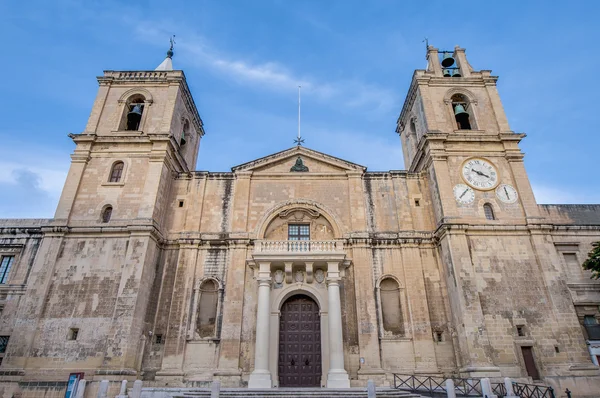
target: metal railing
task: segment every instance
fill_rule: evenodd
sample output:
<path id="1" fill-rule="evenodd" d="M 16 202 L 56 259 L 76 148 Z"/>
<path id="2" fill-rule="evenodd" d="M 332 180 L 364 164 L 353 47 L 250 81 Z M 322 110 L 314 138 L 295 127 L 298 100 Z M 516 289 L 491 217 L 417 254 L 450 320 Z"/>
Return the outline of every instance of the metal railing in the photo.
<path id="1" fill-rule="evenodd" d="M 261 253 L 282 253 L 286 252 L 297 253 L 324 252 L 339 252 L 343 251 L 343 241 L 336 240 L 324 241 L 298 240 L 272 241 L 265 240 L 263 241 L 255 241 L 254 251 Z"/>
<path id="2" fill-rule="evenodd" d="M 552 387 L 544 386 L 540 385 L 526 384 L 514 382 L 512 384 L 515 395 L 525 398 L 555 398 L 554 391 Z"/>
<path id="3" fill-rule="evenodd" d="M 394 388 L 431 396 L 432 397 L 440 397 L 447 396 L 446 380 L 451 379 L 454 383 L 455 393 L 457 397 L 480 397 L 483 395 L 481 379 L 477 378 L 466 379 L 460 378 L 436 376 L 422 376 L 393 374 L 394 378 Z M 515 395 L 524 398 L 555 398 L 553 388 L 546 386 L 512 382 L 513 391 Z M 502 398 L 507 395 L 506 386 L 502 383 L 490 383 L 491 390 L 498 398 Z"/>

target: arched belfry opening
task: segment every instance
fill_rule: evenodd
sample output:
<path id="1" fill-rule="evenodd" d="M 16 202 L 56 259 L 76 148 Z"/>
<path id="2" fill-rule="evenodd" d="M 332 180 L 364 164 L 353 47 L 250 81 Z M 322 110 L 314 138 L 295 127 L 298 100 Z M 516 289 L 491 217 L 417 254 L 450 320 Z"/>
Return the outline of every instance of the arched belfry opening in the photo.
<path id="1" fill-rule="evenodd" d="M 303 294 L 297 294 L 288 298 L 282 305 L 280 310 L 279 333 L 279 344 L 278 367 L 279 387 L 319 387 L 321 382 L 322 368 L 320 315 L 318 305 L 310 296 Z"/>
<path id="2" fill-rule="evenodd" d="M 465 95 L 461 94 L 455 94 L 451 96 L 452 109 L 455 117 L 456 125 L 459 130 L 470 130 L 474 129 L 474 118 L 472 112 L 472 105 L 469 100 Z"/>
<path id="3" fill-rule="evenodd" d="M 124 124 L 125 130 L 132 131 L 138 131 L 140 128 L 142 117 L 144 111 L 145 105 L 144 103 L 145 99 L 142 95 L 133 95 L 127 102 L 126 112 Z"/>

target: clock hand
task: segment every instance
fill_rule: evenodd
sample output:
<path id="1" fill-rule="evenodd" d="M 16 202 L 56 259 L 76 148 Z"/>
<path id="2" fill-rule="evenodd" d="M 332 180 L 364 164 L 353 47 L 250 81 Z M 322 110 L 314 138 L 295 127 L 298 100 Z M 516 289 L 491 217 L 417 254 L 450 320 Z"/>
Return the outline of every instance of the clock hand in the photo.
<path id="1" fill-rule="evenodd" d="M 468 190 L 467 188 L 459 197 L 460 200 L 465 194 L 466 192 L 467 194 Z"/>
<path id="2" fill-rule="evenodd" d="M 481 176 L 483 176 L 487 178 L 491 178 L 490 177 L 482 172 L 478 171 L 474 169 L 471 169 L 472 171 Z"/>
<path id="3" fill-rule="evenodd" d="M 508 192 L 505 186 L 504 189 L 504 190 L 508 200 L 509 199 L 510 199 Z"/>

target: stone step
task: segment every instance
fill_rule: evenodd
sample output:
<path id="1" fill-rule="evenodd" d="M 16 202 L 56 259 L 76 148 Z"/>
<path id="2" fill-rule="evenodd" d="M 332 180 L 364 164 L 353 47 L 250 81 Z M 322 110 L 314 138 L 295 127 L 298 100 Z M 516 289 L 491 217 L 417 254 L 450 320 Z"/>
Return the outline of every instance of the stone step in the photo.
<path id="1" fill-rule="evenodd" d="M 334 389 L 318 388 L 284 388 L 262 389 L 232 388 L 222 388 L 220 392 L 220 398 L 287 398 L 298 397 L 313 398 L 346 397 L 367 398 L 367 393 L 366 388 Z M 207 388 L 175 388 L 171 389 L 167 388 L 154 389 L 150 388 L 144 388 L 142 392 L 142 398 L 210 398 L 211 394 L 211 390 Z M 388 388 L 377 388 L 377 397 L 394 398 L 414 398 L 421 397 L 420 395 L 404 391 Z"/>

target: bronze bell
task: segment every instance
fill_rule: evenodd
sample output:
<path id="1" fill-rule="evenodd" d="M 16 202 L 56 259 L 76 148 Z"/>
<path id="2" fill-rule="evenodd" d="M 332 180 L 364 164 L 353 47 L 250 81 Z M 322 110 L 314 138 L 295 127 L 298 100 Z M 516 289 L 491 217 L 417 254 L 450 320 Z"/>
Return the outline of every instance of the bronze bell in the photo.
<path id="1" fill-rule="evenodd" d="M 456 106 L 455 104 L 454 110 L 455 116 L 464 115 L 468 115 L 463 105 L 464 104 L 457 104 Z"/>
<path id="2" fill-rule="evenodd" d="M 452 75 L 452 71 L 449 69 L 443 69 L 443 77 L 451 77 Z"/>
<path id="3" fill-rule="evenodd" d="M 186 143 L 187 142 L 185 136 L 185 132 L 182 132 L 182 135 L 180 141 L 180 146 L 184 146 Z"/>
<path id="4" fill-rule="evenodd" d="M 448 52 L 444 52 L 443 54 L 443 58 L 441 62 L 441 65 L 446 68 L 453 66 L 455 62 L 454 58 L 452 57 L 452 53 Z"/>
<path id="5" fill-rule="evenodd" d="M 452 77 L 462 77 L 462 76 L 459 69 L 455 69 L 453 72 Z"/>
<path id="6" fill-rule="evenodd" d="M 134 104 L 133 108 L 131 110 L 128 114 L 128 116 L 134 116 L 141 117 L 142 113 L 142 104 Z"/>

